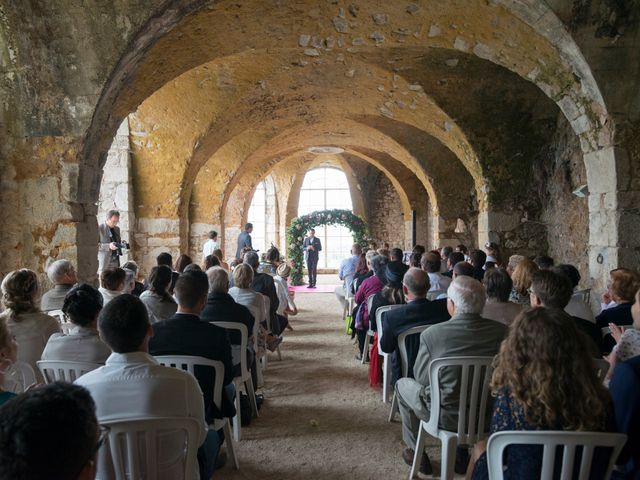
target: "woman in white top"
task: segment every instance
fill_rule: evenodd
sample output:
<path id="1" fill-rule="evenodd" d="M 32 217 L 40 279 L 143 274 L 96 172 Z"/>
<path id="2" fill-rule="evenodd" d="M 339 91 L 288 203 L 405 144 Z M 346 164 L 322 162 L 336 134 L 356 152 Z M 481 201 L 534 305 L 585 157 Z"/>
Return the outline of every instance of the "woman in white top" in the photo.
<path id="1" fill-rule="evenodd" d="M 283 263 L 278 266 L 276 276 L 274 276 L 274 281 L 279 301 L 279 306 L 276 314 L 287 317 L 297 315 L 297 308 L 289 293 L 288 282 L 287 282 L 291 269 L 286 263 Z M 290 330 L 294 330 L 288 322 L 286 327 Z"/>
<path id="2" fill-rule="evenodd" d="M 114 298 L 124 293 L 127 275 L 124 269 L 117 267 L 103 270 L 100 274 L 100 286 L 99 291 L 103 297 L 103 305 L 105 305 Z"/>
<path id="3" fill-rule="evenodd" d="M 1 286 L 3 306 L 6 310 L 0 314 L 0 321 L 5 321 L 18 345 L 18 360 L 30 364 L 36 373 L 37 380 L 42 381 L 36 363 L 41 357 L 42 352 L 49 338 L 52 334 L 61 332 L 58 321 L 54 318 L 41 312 L 37 305 L 40 295 L 40 291 L 36 273 L 28 269 L 21 269 L 9 273 L 3 280 Z"/>
<path id="4" fill-rule="evenodd" d="M 107 358 L 111 354 L 111 350 L 100 338 L 97 328 L 98 315 L 102 309 L 103 299 L 99 291 L 89 284 L 80 284 L 71 289 L 65 297 L 62 310 L 68 317 L 74 327 L 67 335 L 59 333 L 54 334 L 50 337 L 42 354 L 42 360 L 50 360 L 71 361 L 104 364 Z"/>
<path id="5" fill-rule="evenodd" d="M 172 272 L 171 268 L 165 265 L 153 267 L 148 278 L 149 289 L 140 295 L 140 299 L 144 304 L 149 314 L 149 319 L 151 323 L 167 320 L 175 314 L 177 310 L 177 304 L 169 293 L 172 280 Z"/>

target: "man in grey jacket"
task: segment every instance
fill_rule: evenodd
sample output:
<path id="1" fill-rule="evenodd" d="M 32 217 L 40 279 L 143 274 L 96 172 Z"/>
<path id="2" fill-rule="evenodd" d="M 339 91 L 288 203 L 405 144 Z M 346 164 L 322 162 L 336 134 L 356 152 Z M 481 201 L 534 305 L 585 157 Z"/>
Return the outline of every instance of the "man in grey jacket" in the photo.
<path id="1" fill-rule="evenodd" d="M 241 252 L 243 248 L 247 247 L 253 251 L 251 234 L 253 230 L 253 226 L 250 222 L 245 225 L 244 231 L 239 234 L 237 242 L 236 258 L 241 259 Z"/>
<path id="2" fill-rule="evenodd" d="M 120 263 L 119 258 L 121 254 L 121 250 L 118 246 L 121 242 L 120 230 L 118 224 L 120 217 L 120 213 L 114 209 L 107 212 L 105 222 L 99 225 L 98 266 L 98 274 L 106 269 L 119 267 Z"/>
<path id="3" fill-rule="evenodd" d="M 420 420 L 428 421 L 430 416 L 431 396 L 429 374 L 429 365 L 432 360 L 444 357 L 461 356 L 495 356 L 507 332 L 507 327 L 500 323 L 480 317 L 485 304 L 485 290 L 480 282 L 468 276 L 458 276 L 448 288 L 447 308 L 452 317 L 450 320 L 429 327 L 420 335 L 420 344 L 413 371 L 415 377 L 398 379 L 396 386 L 403 426 L 403 439 L 407 447 L 403 453 L 403 458 L 407 464 L 412 465 Z M 459 370 L 445 369 L 440 376 L 441 399 L 440 424 L 445 430 L 457 430 L 459 385 Z M 423 452 L 420 467 L 421 474 L 431 474 L 431 468 L 428 456 Z"/>

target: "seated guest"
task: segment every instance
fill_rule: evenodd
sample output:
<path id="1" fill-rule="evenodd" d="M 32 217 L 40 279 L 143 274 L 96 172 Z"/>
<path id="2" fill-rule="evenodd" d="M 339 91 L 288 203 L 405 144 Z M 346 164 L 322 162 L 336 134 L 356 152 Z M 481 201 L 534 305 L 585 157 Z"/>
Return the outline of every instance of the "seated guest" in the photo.
<path id="1" fill-rule="evenodd" d="M 509 301 L 522 305 L 530 306 L 530 300 L 528 290 L 530 288 L 533 275 L 538 269 L 535 263 L 528 259 L 524 258 L 516 266 L 511 276 L 513 283 L 513 287 L 510 296 Z"/>
<path id="2" fill-rule="evenodd" d="M 106 439 L 106 430 L 101 429 L 96 418 L 95 405 L 90 395 L 84 388 L 64 382 L 56 382 L 30 390 L 9 402 L 0 409 L 0 478 L 16 480 L 49 480 L 58 479 L 81 480 L 93 480 L 96 472 L 96 453 Z M 43 414 L 43 412 L 55 412 L 55 414 Z"/>
<path id="3" fill-rule="evenodd" d="M 421 268 L 421 264 L 422 254 L 418 252 L 412 252 L 409 258 L 409 267 L 420 268 Z"/>
<path id="4" fill-rule="evenodd" d="M 145 289 L 144 284 L 138 281 L 137 279 L 139 268 L 136 262 L 132 261 L 127 261 L 122 267 L 125 271 L 129 270 L 134 273 L 134 277 L 135 285 L 133 289 L 130 293 L 134 295 L 139 297 Z"/>
<path id="5" fill-rule="evenodd" d="M 347 305 L 346 296 L 346 292 L 351 290 L 352 285 L 357 266 L 362 252 L 362 247 L 358 244 L 353 244 L 351 251 L 351 256 L 343 260 L 342 261 L 338 273 L 339 279 L 343 281 L 343 286 L 336 287 L 335 294 L 343 308 Z"/>
<path id="6" fill-rule="evenodd" d="M 163 265 L 152 268 L 148 278 L 148 289 L 140 295 L 140 299 L 147 309 L 151 323 L 155 323 L 169 318 L 174 315 L 177 310 L 177 305 L 169 292 L 172 280 L 172 272 L 169 267 Z"/>
<path id="7" fill-rule="evenodd" d="M 57 260 L 50 265 L 47 270 L 47 275 L 50 281 L 54 284 L 54 288 L 45 293 L 42 297 L 41 302 L 41 309 L 46 312 L 54 310 L 61 310 L 66 293 L 77 283 L 77 277 L 75 269 L 72 263 L 67 260 Z"/>
<path id="8" fill-rule="evenodd" d="M 274 280 L 279 300 L 279 306 L 276 314 L 286 317 L 297 315 L 297 308 L 293 300 L 290 295 L 287 281 L 291 272 L 291 268 L 286 263 L 282 263 L 278 266 Z M 289 323 L 287 328 L 292 329 Z"/>
<path id="9" fill-rule="evenodd" d="M 274 335 L 280 335 L 288 323 L 287 319 L 276 314 L 279 306 L 279 302 L 274 281 L 270 275 L 257 272 L 259 265 L 259 258 L 256 252 L 252 251 L 246 253 L 244 258 L 243 263 L 249 265 L 254 271 L 253 279 L 251 283 L 251 288 L 255 291 L 264 295 L 270 300 L 270 308 L 271 330 Z"/>
<path id="10" fill-rule="evenodd" d="M 547 270 L 551 269 L 554 265 L 554 260 L 550 257 L 546 255 L 540 255 L 536 257 L 535 257 L 533 261 L 535 263 L 539 270 Z"/>
<path id="11" fill-rule="evenodd" d="M 386 284 L 382 290 L 374 295 L 371 304 L 371 311 L 369 312 L 370 328 L 375 332 L 371 349 L 369 372 L 369 381 L 372 386 L 383 383 L 383 378 L 381 360 L 378 354 L 378 344 L 379 340 L 377 328 L 377 320 L 376 316 L 379 307 L 390 305 L 400 305 L 405 303 L 405 299 L 403 291 L 402 281 L 405 271 L 404 264 L 396 262 L 389 262 L 386 266 L 385 274 Z"/>
<path id="12" fill-rule="evenodd" d="M 197 356 L 222 362 L 225 368 L 223 384 L 227 395 L 223 394 L 222 411 L 213 402 L 213 393 L 214 379 L 213 372 L 208 368 L 196 368 L 195 374 L 204 396 L 206 421 L 210 424 L 217 418 L 228 417 L 235 415 L 232 398 L 233 386 L 230 393 L 228 386 L 232 384 L 234 376 L 230 339 L 226 330 L 201 319 L 200 314 L 206 304 L 209 287 L 207 276 L 204 272 L 192 272 L 181 275 L 176 284 L 175 291 L 178 307 L 176 314 L 167 320 L 153 324 L 153 335 L 149 342 L 149 353 L 154 356 L 169 355 L 180 355 Z"/>
<path id="13" fill-rule="evenodd" d="M 223 253 L 221 249 L 218 248 L 213 251 L 213 255 L 219 260 L 220 264 L 220 266 L 228 272 L 230 271 L 230 267 L 229 264 L 225 262 L 223 257 Z"/>
<path id="14" fill-rule="evenodd" d="M 581 291 L 576 292 L 581 277 L 579 272 L 575 266 L 567 264 L 562 264 L 557 267 L 557 271 L 563 272 L 571 282 L 574 292 L 568 304 L 565 308 L 565 311 L 572 316 L 584 319 L 590 321 L 591 323 L 595 323 L 595 317 L 589 305 L 585 301 Z"/>
<path id="15" fill-rule="evenodd" d="M 412 253 L 419 253 L 420 255 L 424 255 L 426 252 L 425 246 L 417 244 L 413 247 Z"/>
<path id="16" fill-rule="evenodd" d="M 508 275 L 512 276 L 515 269 L 517 265 L 525 259 L 524 255 L 519 255 L 515 254 L 517 255 L 510 255 L 508 263 L 506 268 Z"/>
<path id="17" fill-rule="evenodd" d="M 632 327 L 623 331 L 622 327 L 616 325 L 612 323 L 610 327 L 612 335 L 616 343 L 609 357 L 609 361 L 614 367 L 617 361 L 626 361 L 640 355 L 640 289 L 636 294 L 634 303 L 631 307 L 631 313 L 633 321 Z M 612 374 L 613 367 L 610 371 Z"/>
<path id="18" fill-rule="evenodd" d="M 473 277 L 477 280 L 482 281 L 485 272 L 484 268 L 487 258 L 485 252 L 479 249 L 472 249 L 469 255 L 469 260 L 471 264 L 474 268 L 474 272 Z"/>
<path id="19" fill-rule="evenodd" d="M 49 339 L 42 354 L 42 360 L 54 360 L 96 363 L 104 364 L 111 352 L 108 346 L 102 341 L 97 330 L 97 322 L 98 316 L 103 306 L 103 298 L 99 291 L 89 284 L 81 284 L 76 286 L 67 294 L 62 310 L 75 326 L 67 335 L 60 333 L 53 334 Z"/>
<path id="20" fill-rule="evenodd" d="M 440 273 L 441 261 L 439 257 L 432 253 L 428 253 L 422 256 L 421 263 L 422 269 L 428 273 L 430 287 L 429 292 L 433 293 L 433 298 L 437 297 L 440 294 L 446 292 L 452 280 L 452 279 Z"/>
<path id="21" fill-rule="evenodd" d="M 441 269 L 440 273 L 446 273 L 448 270 L 448 263 L 449 257 L 453 251 L 453 248 L 450 246 L 443 246 L 440 252 L 441 256 Z"/>
<path id="22" fill-rule="evenodd" d="M 453 280 L 461 276 L 465 276 L 473 278 L 474 273 L 475 269 L 471 264 L 465 261 L 457 262 L 453 268 L 452 275 Z"/>
<path id="23" fill-rule="evenodd" d="M 513 321 L 523 310 L 523 305 L 509 302 L 509 298 L 513 285 L 512 279 L 504 269 L 498 267 L 486 270 L 483 282 L 486 291 L 487 299 L 485 306 L 482 313 L 482 317 L 499 322 L 505 325 L 509 326 Z"/>
<path id="24" fill-rule="evenodd" d="M 633 321 L 631 314 L 631 305 L 633 304 L 635 295 L 640 286 L 640 277 L 637 272 L 628 269 L 620 268 L 610 271 L 610 280 L 608 283 L 608 292 L 611 299 L 616 305 L 601 312 L 596 318 L 596 324 L 599 328 L 608 327 L 610 323 L 617 325 L 631 325 Z M 613 347 L 613 342 L 606 342 L 606 346 Z"/>
<path id="25" fill-rule="evenodd" d="M 29 364 L 34 370 L 38 379 L 43 380 L 37 367 L 36 362 L 41 359 L 42 352 L 50 336 L 61 331 L 57 319 L 41 312 L 37 305 L 39 298 L 39 287 L 36 273 L 27 269 L 21 269 L 10 272 L 3 280 L 1 285 L 2 297 L 2 304 L 5 309 L 0 315 L 0 321 L 5 321 L 19 348 L 17 359 Z"/>
<path id="26" fill-rule="evenodd" d="M 213 255 L 208 255 L 204 260 L 202 270 L 206 272 L 207 271 L 211 268 L 215 267 L 216 266 L 221 266 L 221 263 L 218 257 L 212 254 Z"/>
<path id="27" fill-rule="evenodd" d="M 372 275 L 367 259 L 367 254 L 361 252 L 357 265 L 352 284 L 351 291 L 352 294 L 355 294 L 356 287 L 365 279 Z"/>
<path id="28" fill-rule="evenodd" d="M 572 294 L 572 289 L 570 281 L 565 275 L 557 271 L 549 270 L 539 270 L 533 274 L 530 292 L 531 306 L 553 308 L 564 310 Z M 602 350 L 602 336 L 600 330 L 592 323 L 576 317 L 571 317 L 578 328 L 588 338 L 583 338 L 587 351 L 591 354 L 593 358 L 599 358 Z"/>
<path id="29" fill-rule="evenodd" d="M 99 317 L 98 326 L 101 337 L 113 351 L 105 365 L 82 376 L 74 382 L 86 388 L 95 402 L 98 421 L 102 422 L 114 419 L 132 419 L 159 416 L 193 418 L 200 426 L 195 442 L 202 446 L 199 451 L 200 478 L 211 478 L 219 446 L 219 437 L 216 431 L 209 431 L 205 416 L 203 396 L 196 378 L 187 372 L 174 368 L 161 366 L 149 353 L 149 342 L 153 332 L 145 305 L 136 296 L 125 294 L 116 298 L 104 307 Z M 174 453 L 182 447 L 182 436 L 174 438 L 167 432 L 163 439 L 158 455 L 166 460 L 158 478 L 169 479 L 180 478 L 182 469 L 179 456 Z M 102 456 L 98 465 L 98 478 L 113 478 L 110 460 Z"/>
<path id="30" fill-rule="evenodd" d="M 17 343 L 4 320 L 0 320 L 0 406 L 17 395 L 10 391 L 4 391 L 5 386 L 5 382 L 8 382 L 12 387 L 13 381 L 9 378 L 6 375 L 17 360 L 17 351 L 18 347 Z M 21 386 L 25 389 L 28 385 Z"/>
<path id="31" fill-rule="evenodd" d="M 365 347 L 366 333 L 369 327 L 368 300 L 370 296 L 374 295 L 382 290 L 386 283 L 385 271 L 387 261 L 385 257 L 376 254 L 371 260 L 371 264 L 374 274 L 362 282 L 355 295 L 355 301 L 359 306 L 355 321 L 355 326 L 357 334 L 359 347 L 360 355 L 364 355 L 364 348 L 368 348 L 368 346 Z"/>
<path id="32" fill-rule="evenodd" d="M 628 360 L 616 363 L 609 386 L 609 391 L 612 398 L 616 422 L 616 432 L 627 434 L 627 441 L 616 463 L 617 478 L 632 480 L 640 479 L 640 356 L 636 356 Z"/>
<path id="33" fill-rule="evenodd" d="M 486 242 L 485 247 L 487 254 L 485 265 L 487 262 L 491 262 L 497 266 L 502 266 L 502 259 L 499 246 L 494 242 Z"/>
<path id="34" fill-rule="evenodd" d="M 236 303 L 229 293 L 229 275 L 222 267 L 213 267 L 205 273 L 208 278 L 208 295 L 206 304 L 200 315 L 202 321 L 207 322 L 219 321 L 240 323 L 247 327 L 248 339 L 248 347 L 250 355 L 249 365 L 253 364 L 254 351 L 253 347 L 255 320 L 249 309 L 242 304 Z M 230 340 L 233 362 L 234 366 L 240 364 L 240 351 L 241 335 L 237 330 L 229 330 L 228 335 Z M 240 283 L 244 285 L 251 284 L 241 279 Z M 248 290 L 252 294 L 256 294 L 252 290 Z"/>
<path id="35" fill-rule="evenodd" d="M 276 247 L 272 245 L 266 252 L 264 262 L 260 262 L 258 272 L 267 274 L 273 277 L 276 275 L 276 270 L 280 263 L 280 255 L 279 251 Z"/>
<path id="36" fill-rule="evenodd" d="M 465 256 L 465 260 L 467 259 L 468 255 L 468 248 L 463 244 L 458 244 L 455 249 L 455 251 L 461 253 Z"/>
<path id="37" fill-rule="evenodd" d="M 134 271 L 128 269 L 124 269 L 125 275 L 125 280 L 124 287 L 122 293 L 132 294 L 135 288 L 136 284 L 135 280 L 136 274 Z"/>
<path id="38" fill-rule="evenodd" d="M 392 385 L 402 376 L 401 369 L 401 362 L 398 344 L 398 337 L 405 331 L 413 327 L 421 325 L 433 325 L 447 320 L 451 317 L 447 310 L 447 301 L 443 299 L 430 301 L 426 298 L 429 287 L 429 276 L 423 269 L 410 268 L 404 276 L 402 284 L 402 289 L 407 302 L 405 306 L 382 313 L 382 325 L 383 331 L 380 345 L 382 350 L 387 353 L 392 354 Z M 419 345 L 418 336 L 407 339 L 408 373 L 409 378 L 413 378 L 413 368 Z"/>
<path id="39" fill-rule="evenodd" d="M 103 304 L 105 305 L 114 298 L 122 294 L 125 286 L 126 272 L 121 268 L 118 267 L 114 268 L 108 268 L 103 270 L 100 274 L 100 284 L 99 291 L 103 297 Z"/>
<path id="40" fill-rule="evenodd" d="M 171 254 L 167 252 L 164 252 L 159 254 L 156 258 L 157 266 L 167 266 L 172 272 L 172 279 L 169 290 L 169 294 L 172 295 L 175 284 L 180 274 L 176 271 L 172 271 L 172 266 L 173 262 Z"/>
<path id="41" fill-rule="evenodd" d="M 450 277 L 448 278 L 453 278 L 453 271 L 456 265 L 461 262 L 465 262 L 464 254 L 457 252 L 453 252 L 448 256 L 447 267 L 447 272 L 443 273 L 443 276 Z"/>
<path id="42" fill-rule="evenodd" d="M 390 253 L 388 249 L 384 248 L 381 248 L 377 250 L 377 254 L 384 257 L 388 262 L 390 258 Z"/>
<path id="43" fill-rule="evenodd" d="M 524 312 L 514 321 L 497 357 L 491 385 L 495 399 L 490 433 L 509 430 L 611 431 L 612 423 L 611 401 L 608 393 L 599 380 L 592 359 L 577 339 L 579 332 L 567 314 L 560 309 L 535 308 Z M 532 480 L 540 478 L 542 463 L 542 449 L 534 446 L 509 446 L 505 451 L 504 479 Z M 481 453 L 487 446 L 481 443 L 474 450 L 474 459 L 480 457 L 475 464 L 470 465 L 474 480 L 488 479 L 486 453 Z M 602 478 L 607 467 L 608 459 L 596 449 L 590 478 Z"/>
<path id="44" fill-rule="evenodd" d="M 374 250 L 370 250 L 363 254 L 365 258 L 365 263 L 366 273 L 359 275 L 355 275 L 352 284 L 352 288 L 351 290 L 354 296 L 364 280 L 374 275 L 374 273 L 371 265 L 371 261 L 378 253 Z M 360 262 L 357 267 L 360 268 Z"/>
<path id="45" fill-rule="evenodd" d="M 191 257 L 185 254 L 181 254 L 178 258 L 176 262 L 174 271 L 179 273 L 179 274 L 183 273 L 185 268 L 189 265 L 193 263 Z"/>
<path id="46" fill-rule="evenodd" d="M 390 254 L 389 259 L 390 259 L 389 264 L 393 264 L 398 265 L 398 267 L 403 269 L 402 277 L 410 267 L 403 263 L 403 259 L 404 253 L 400 248 L 394 248 L 390 250 Z"/>
<path id="47" fill-rule="evenodd" d="M 448 290 L 447 308 L 452 318 L 448 321 L 431 326 L 420 335 L 420 344 L 413 370 L 414 378 L 400 378 L 396 384 L 396 389 L 403 426 L 403 438 L 407 447 L 403 453 L 403 459 L 408 465 L 412 465 L 420 420 L 428 421 L 430 414 L 429 408 L 431 396 L 429 374 L 429 365 L 432 360 L 450 356 L 492 356 L 496 354 L 508 330 L 505 326 L 497 322 L 485 319 L 480 316 L 485 304 L 485 292 L 483 286 L 475 279 L 465 276 L 459 276 L 453 281 Z M 445 375 L 441 381 L 441 410 L 440 425 L 446 430 L 457 430 L 458 399 L 455 394 L 460 379 L 455 375 Z M 427 475 L 431 474 L 432 469 L 426 452 L 422 452 L 420 472 Z"/>
<path id="48" fill-rule="evenodd" d="M 199 264 L 195 264 L 197 263 L 193 263 L 185 267 L 183 274 L 184 273 L 195 271 L 201 272 L 203 271 Z"/>

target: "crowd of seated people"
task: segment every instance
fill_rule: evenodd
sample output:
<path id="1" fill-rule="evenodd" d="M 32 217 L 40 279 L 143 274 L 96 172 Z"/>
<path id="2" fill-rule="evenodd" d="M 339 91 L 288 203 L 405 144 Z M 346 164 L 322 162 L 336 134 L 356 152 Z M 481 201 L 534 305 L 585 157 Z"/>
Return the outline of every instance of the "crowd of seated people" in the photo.
<path id="1" fill-rule="evenodd" d="M 200 478 L 210 478 L 226 459 L 218 452 L 225 441 L 223 430 L 212 430 L 213 421 L 224 418 L 240 422 L 240 412 L 236 412 L 234 378 L 241 376 L 241 358 L 245 355 L 255 393 L 258 388 L 258 361 L 267 348 L 274 351 L 282 340 L 282 333 L 297 310 L 286 283 L 291 268 L 277 256 L 269 256 L 269 264 L 275 268 L 274 276 L 258 272 L 259 260 L 255 252 L 246 251 L 231 274 L 222 266 L 221 253 L 214 250 L 212 266 L 205 271 L 186 255 L 180 255 L 173 271 L 170 253 L 160 254 L 144 282 L 138 282 L 138 264 L 129 261 L 121 268 L 107 268 L 100 272 L 100 288 L 78 282 L 73 264 L 65 259 L 53 262 L 46 271 L 53 286 L 43 297 L 36 272 L 25 268 L 6 274 L 1 284 L 2 308 L 0 315 L 0 404 L 13 401 L 24 409 L 25 422 L 35 415 L 30 408 L 47 397 L 55 405 L 54 399 L 73 397 L 76 409 L 91 413 L 93 423 L 158 416 L 195 418 L 199 424 L 197 460 Z M 186 355 L 220 361 L 224 367 L 222 404 L 215 404 L 213 397 L 214 372 L 208 367 L 196 367 L 195 376 L 175 368 L 161 366 L 153 356 Z M 81 388 L 67 384 L 39 385 L 52 378 L 42 376 L 38 365 L 39 361 L 74 362 L 88 372 L 74 380 Z M 94 450 L 79 467 L 85 468 L 89 479 L 97 468 L 100 479 L 113 476 L 108 458 L 96 462 Z M 179 478 L 180 456 L 166 454 L 168 459 L 159 478 Z M 211 323 L 220 321 L 243 324 L 248 332 L 246 352 L 240 352 L 241 337 L 237 330 L 228 330 Z M 37 384 L 23 385 L 14 374 L 29 365 Z M 24 455 L 13 446 L 0 452 L 0 472 L 10 472 L 12 467 L 5 464 L 8 452 Z M 3 434 L 16 426 L 14 420 L 0 413 L 0 430 Z M 13 476 L 5 478 L 55 478 L 44 476 Z M 256 393 L 256 403 L 259 408 L 265 397 Z M 162 444 L 167 453 L 178 445 Z M 261 351 L 257 347 L 256 336 L 263 338 Z M 100 440 L 100 433 L 96 430 L 91 442 Z M 230 288 L 232 274 L 236 286 Z"/>
<path id="2" fill-rule="evenodd" d="M 354 271 L 356 281 L 349 286 L 355 296 L 355 309 L 349 313 L 358 341 L 358 360 L 370 352 L 369 383 L 374 386 L 381 383 L 382 372 L 378 349 L 392 357 L 391 381 L 397 397 L 405 446 L 402 459 L 410 466 L 417 457 L 417 468 L 424 474 L 432 474 L 431 462 L 425 451 L 415 455 L 416 442 L 420 421 L 429 421 L 431 400 L 429 365 L 433 359 L 451 356 L 495 356 L 491 388 L 492 395 L 486 413 L 491 433 L 506 430 L 565 430 L 624 433 L 628 435 L 627 445 L 617 463 L 614 478 L 640 478 L 640 292 L 640 273 L 623 267 L 612 271 L 598 314 L 594 315 L 589 289 L 580 289 L 581 274 L 573 264 L 556 264 L 547 254 L 531 257 L 515 254 L 505 258 L 496 243 L 485 244 L 485 250 L 467 248 L 463 245 L 428 251 L 420 245 L 400 256 L 395 248 L 389 250 L 390 262 L 385 251 L 352 249 L 352 256 L 344 260 L 339 274 L 346 282 L 337 296 L 343 302 L 349 272 Z M 505 478 L 516 479 L 540 478 L 541 450 L 524 446 L 508 448 L 504 466 Z M 474 479 L 488 478 L 485 441 L 470 451 L 467 445 L 457 446 L 454 471 Z M 458 410 L 456 394 L 460 378 L 449 373 L 440 379 L 440 427 L 456 431 Z M 406 338 L 407 376 L 402 376 L 398 339 L 402 333 L 421 325 L 423 332 Z M 382 336 L 375 334 L 371 345 L 366 333 L 370 326 L 375 330 L 376 310 L 384 305 L 398 306 L 381 314 Z M 591 479 L 602 478 L 609 458 L 601 452 L 594 456 Z M 594 360 L 604 358 L 610 363 L 604 383 Z M 399 283 L 398 257 L 403 259 L 405 275 Z"/>

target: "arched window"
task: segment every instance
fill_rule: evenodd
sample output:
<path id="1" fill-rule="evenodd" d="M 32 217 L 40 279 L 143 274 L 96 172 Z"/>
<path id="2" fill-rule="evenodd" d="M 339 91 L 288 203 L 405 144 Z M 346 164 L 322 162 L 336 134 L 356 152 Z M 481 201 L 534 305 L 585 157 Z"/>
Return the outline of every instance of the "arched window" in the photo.
<path id="1" fill-rule="evenodd" d="M 347 178 L 344 172 L 336 168 L 323 167 L 311 170 L 306 173 L 300 193 L 298 209 L 298 216 L 307 214 L 314 211 L 338 208 L 352 210 L 352 198 Z M 318 268 L 338 268 L 342 259 L 346 258 L 349 254 L 353 239 L 351 233 L 347 228 L 337 225 L 327 226 L 319 226 L 315 228 L 317 237 L 322 241 L 323 250 L 320 254 Z"/>
<path id="2" fill-rule="evenodd" d="M 265 252 L 271 245 L 276 243 L 278 233 L 276 229 L 277 219 L 277 212 L 275 190 L 275 186 L 272 178 L 269 176 L 257 185 L 250 206 L 247 218 L 249 222 L 253 224 L 252 241 L 253 248 L 261 252 Z"/>

